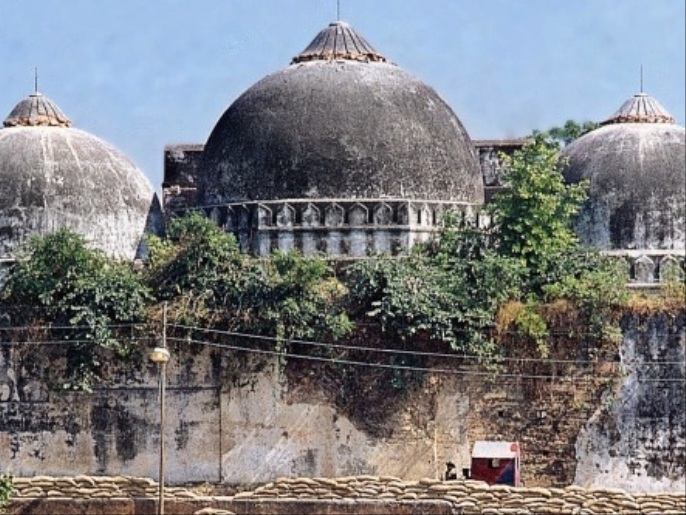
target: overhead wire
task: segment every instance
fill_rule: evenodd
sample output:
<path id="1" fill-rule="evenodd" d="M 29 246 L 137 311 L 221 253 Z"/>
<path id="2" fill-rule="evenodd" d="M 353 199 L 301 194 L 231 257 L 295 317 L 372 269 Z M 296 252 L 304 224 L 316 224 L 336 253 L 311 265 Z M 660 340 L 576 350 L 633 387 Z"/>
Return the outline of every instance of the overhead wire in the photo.
<path id="1" fill-rule="evenodd" d="M 568 374 L 553 375 L 549 374 L 533 374 L 505 373 L 493 371 L 482 371 L 419 367 L 407 365 L 382 363 L 343 359 L 333 357 L 317 356 L 281 352 L 277 350 L 259 349 L 193 339 L 168 336 L 168 340 L 172 341 L 197 344 L 212 347 L 250 353 L 285 357 L 289 359 L 294 359 L 333 363 L 334 364 L 372 367 L 388 369 L 458 375 L 484 376 L 498 378 L 537 379 L 550 379 L 565 380 L 571 378 L 580 379 L 588 383 L 594 379 L 586 375 L 572 376 Z M 641 383 L 664 382 L 668 383 L 675 382 L 684 383 L 685 379 L 656 379 L 639 381 Z"/>
<path id="2" fill-rule="evenodd" d="M 8 342 L 4 341 L 0 341 L 0 346 L 27 346 L 34 345 L 38 346 L 45 345 L 47 346 L 52 345 L 58 346 L 59 345 L 88 344 L 92 344 L 96 345 L 100 343 L 93 339 L 77 339 L 73 340 L 69 339 L 58 339 L 56 340 L 36 340 L 14 341 Z M 123 338 L 120 336 L 115 336 L 111 339 L 116 339 L 130 341 L 149 341 L 155 339 L 154 337 L 132 337 L 128 336 Z"/>
<path id="3" fill-rule="evenodd" d="M 580 360 L 545 358 L 523 358 L 508 356 L 501 357 L 495 356 L 484 356 L 454 353 L 443 353 L 401 349 L 395 349 L 357 346 L 344 344 L 330 343 L 296 339 L 286 339 L 287 342 L 300 345 L 349 350 L 431 357 L 458 359 L 468 359 L 484 361 L 504 361 L 573 364 L 593 364 L 597 361 L 589 360 Z M 168 324 L 168 327 L 217 334 L 239 338 L 254 339 L 277 342 L 284 340 L 273 336 L 256 335 L 245 333 L 177 324 Z M 652 361 L 641 364 L 652 365 L 679 365 L 683 362 L 661 361 Z M 613 363 L 622 363 L 618 361 L 605 361 Z"/>
<path id="4" fill-rule="evenodd" d="M 0 331 L 8 332 L 9 331 L 34 330 L 72 330 L 91 329 L 94 327 L 90 325 L 41 325 L 37 326 L 32 325 L 28 326 L 0 326 Z M 128 324 L 113 324 L 98 326 L 109 329 L 126 328 L 134 328 L 138 327 L 143 328 L 149 327 L 148 325 L 141 323 L 130 323 Z"/>
<path id="5" fill-rule="evenodd" d="M 414 350 L 359 346 L 297 339 L 287 339 L 288 343 L 332 349 L 359 351 L 378 353 L 441 358 L 477 360 L 483 362 L 493 361 L 498 362 L 508 361 L 520 363 L 530 362 L 552 364 L 575 364 L 579 365 L 596 364 L 595 360 L 545 358 L 541 357 L 533 358 L 506 356 L 485 356 L 455 353 L 445 353 Z M 260 335 L 178 324 L 168 324 L 169 328 L 210 333 L 246 339 L 255 339 L 276 342 L 284 340 L 273 336 Z M 65 338 L 64 339 L 12 341 L 8 342 L 0 341 L 0 345 L 51 345 L 83 343 L 93 342 L 93 340 L 85 339 L 74 340 Z M 92 329 L 92 326 L 17 326 L 0 328 L 0 330 L 29 330 L 44 329 L 75 330 Z M 606 360 L 602 363 L 608 363 L 647 367 L 658 366 L 681 365 L 680 361 L 625 362 Z M 151 328 L 143 324 L 114 324 L 102 327 L 111 329 L 124 328 Z M 124 338 L 131 341 L 139 341 L 154 340 L 155 336 L 138 336 L 114 335 L 115 338 Z"/>

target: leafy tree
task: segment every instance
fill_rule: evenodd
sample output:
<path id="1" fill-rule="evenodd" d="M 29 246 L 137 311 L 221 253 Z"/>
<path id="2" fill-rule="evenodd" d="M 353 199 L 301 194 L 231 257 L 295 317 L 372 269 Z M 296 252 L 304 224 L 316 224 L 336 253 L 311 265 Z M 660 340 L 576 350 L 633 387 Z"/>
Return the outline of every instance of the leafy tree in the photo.
<path id="1" fill-rule="evenodd" d="M 149 256 L 146 272 L 146 276 L 157 297 L 161 300 L 169 300 L 185 292 L 195 292 L 202 293 L 216 286 L 220 275 L 225 275 L 230 271 L 242 267 L 243 259 L 234 236 L 220 229 L 216 224 L 196 212 L 186 217 L 173 219 L 168 228 L 166 241 L 154 235 L 148 236 Z"/>
<path id="2" fill-rule="evenodd" d="M 446 277 L 448 288 L 454 296 L 453 310 L 458 314 L 454 322 L 457 341 L 463 340 L 462 349 L 472 353 L 488 355 L 494 353 L 494 342 L 484 337 L 485 333 L 491 329 L 500 306 L 507 301 L 519 298 L 522 294 L 521 287 L 525 272 L 522 261 L 514 257 L 499 253 L 496 245 L 499 236 L 494 227 L 486 229 L 478 227 L 473 220 L 458 215 L 447 217 L 440 238 L 429 250 L 429 255 L 432 265 L 442 270 Z"/>
<path id="3" fill-rule="evenodd" d="M 533 141 L 511 156 L 503 156 L 505 167 L 504 183 L 506 188 L 497 194 L 487 208 L 493 219 L 494 229 L 497 233 L 497 249 L 500 255 L 521 259 L 529 271 L 530 277 L 537 276 L 537 282 L 548 282 L 547 276 L 563 254 L 577 243 L 577 238 L 571 227 L 572 218 L 578 211 L 586 196 L 586 183 L 566 185 L 561 172 L 563 167 L 556 144 L 543 135 L 537 135 Z"/>
<path id="4" fill-rule="evenodd" d="M 446 278 L 440 269 L 431 266 L 427 259 L 423 256 L 417 254 L 404 258 L 395 258 L 383 255 L 355 263 L 346 270 L 345 282 L 350 290 L 349 302 L 354 311 L 361 311 L 363 315 L 377 321 L 384 332 L 389 333 L 403 344 L 420 334 L 425 334 L 432 338 L 443 340 L 452 340 L 452 328 L 454 297 L 445 287 Z"/>
<path id="5" fill-rule="evenodd" d="M 559 126 L 553 127 L 544 132 L 536 133 L 533 135 L 539 134 L 545 137 L 549 137 L 564 147 L 576 139 L 593 130 L 598 128 L 599 124 L 591 121 L 579 122 L 570 119 L 566 121 L 564 125 L 560 127 Z"/>
<path id="6" fill-rule="evenodd" d="M 492 217 L 495 247 L 501 255 L 521 259 L 527 270 L 521 286 L 527 300 L 523 310 L 516 321 L 519 328 L 529 333 L 536 342 L 540 352 L 544 352 L 543 336 L 547 329 L 538 311 L 542 303 L 563 299 L 570 301 L 577 309 L 584 323 L 578 329 L 586 336 L 600 340 L 615 339 L 618 329 L 612 315 L 616 307 L 626 302 L 628 274 L 614 259 L 603 256 L 598 250 L 582 248 L 572 228 L 572 221 L 586 197 L 587 182 L 569 186 L 563 182 L 562 169 L 565 164 L 560 158 L 558 138 L 576 137 L 583 131 L 592 129 L 595 125 L 588 123 L 581 125 L 569 120 L 564 127 L 535 135 L 531 143 L 511 156 L 504 156 L 506 189 L 498 194 L 487 208 Z"/>
<path id="7" fill-rule="evenodd" d="M 105 349 L 124 357 L 132 351 L 132 345 L 118 335 L 113 326 L 142 322 L 149 293 L 127 263 L 121 263 L 106 257 L 102 252 L 90 249 L 82 237 L 67 229 L 62 229 L 54 233 L 30 239 L 24 253 L 10 270 L 0 295 L 0 301 L 13 315 L 19 324 L 46 323 L 53 326 L 50 337 L 75 342 L 62 348 L 67 361 L 65 388 L 89 390 L 99 374 L 102 363 L 99 350 Z"/>
<path id="8" fill-rule="evenodd" d="M 147 282 L 156 298 L 161 301 L 171 301 L 170 314 L 174 320 L 190 325 L 213 325 L 221 322 L 225 329 L 245 329 L 255 322 L 262 307 L 260 301 L 265 298 L 268 287 L 267 275 L 257 262 L 242 254 L 233 235 L 224 231 L 213 222 L 197 213 L 185 217 L 173 219 L 169 225 L 166 241 L 154 236 L 148 237 L 149 257 L 144 273 Z"/>

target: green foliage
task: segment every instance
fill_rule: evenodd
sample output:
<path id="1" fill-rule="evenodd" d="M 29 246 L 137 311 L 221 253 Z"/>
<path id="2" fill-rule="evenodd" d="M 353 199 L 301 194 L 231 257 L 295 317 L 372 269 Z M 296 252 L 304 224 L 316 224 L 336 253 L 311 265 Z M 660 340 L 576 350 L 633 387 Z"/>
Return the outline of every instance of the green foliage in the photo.
<path id="1" fill-rule="evenodd" d="M 15 489 L 13 485 L 13 476 L 11 473 L 8 473 L 0 475 L 0 513 L 4 513 L 8 505 L 12 495 L 15 493 Z"/>
<path id="2" fill-rule="evenodd" d="M 431 265 L 441 271 L 446 289 L 452 295 L 453 327 L 453 337 L 451 342 L 454 348 L 477 355 L 493 355 L 495 351 L 495 343 L 485 336 L 487 330 L 491 328 L 500 306 L 506 301 L 519 298 L 521 294 L 521 282 L 525 270 L 521 260 L 498 253 L 495 244 L 497 236 L 493 231 L 479 228 L 473 221 L 460 215 L 448 215 L 444 221 L 445 225 L 439 239 L 428 248 L 427 252 Z"/>
<path id="3" fill-rule="evenodd" d="M 536 133 L 545 137 L 549 137 L 558 142 L 563 146 L 565 146 L 588 132 L 598 128 L 599 124 L 591 121 L 579 122 L 572 120 L 568 120 L 562 127 L 553 127 L 544 132 Z"/>
<path id="4" fill-rule="evenodd" d="M 427 248 L 427 252 L 431 265 L 438 268 L 444 272 L 451 287 L 460 302 L 472 303 L 475 307 L 479 306 L 476 312 L 484 311 L 489 320 L 499 305 L 506 301 L 521 296 L 520 285 L 525 271 L 522 260 L 499 253 L 497 246 L 497 233 L 492 230 L 477 227 L 474 221 L 460 215 L 448 214 L 444 221 L 444 227 L 439 239 Z"/>
<path id="5" fill-rule="evenodd" d="M 149 258 L 144 274 L 146 281 L 156 298 L 161 301 L 172 301 L 172 318 L 178 322 L 190 325 L 213 325 L 219 321 L 228 319 L 227 312 L 231 313 L 233 320 L 225 327 L 230 329 L 243 328 L 254 320 L 256 310 L 261 308 L 259 300 L 268 289 L 268 280 L 263 270 L 254 262 L 240 252 L 234 236 L 224 231 L 210 220 L 194 213 L 189 216 L 172 220 L 167 230 L 168 240 L 162 240 L 153 236 L 149 238 Z"/>
<path id="6" fill-rule="evenodd" d="M 454 298 L 445 286 L 446 277 L 440 270 L 430 266 L 429 261 L 419 254 L 404 258 L 395 258 L 387 256 L 378 256 L 368 260 L 358 262 L 347 269 L 344 281 L 350 290 L 349 298 L 354 310 L 362 309 L 365 315 L 379 323 L 383 331 L 405 343 L 420 332 L 437 339 L 452 339 L 452 327 Z"/>
<path id="7" fill-rule="evenodd" d="M 346 279 L 354 305 L 363 307 L 367 316 L 379 321 L 384 331 L 403 342 L 419 336 L 448 343 L 455 350 L 481 356 L 493 356 L 497 351 L 495 344 L 486 334 L 491 327 L 500 304 L 507 300 L 518 297 L 522 266 L 518 260 L 498 255 L 489 245 L 490 234 L 479 229 L 462 217 L 449 215 L 446 219 L 446 228 L 435 242 L 405 258 L 378 257 L 358 263 L 349 269 Z"/>
<path id="8" fill-rule="evenodd" d="M 558 266 L 567 272 L 560 275 L 558 280 L 542 287 L 545 300 L 567 299 L 576 306 L 583 318 L 584 326 L 579 328 L 589 340 L 604 341 L 616 341 L 620 336 L 614 315 L 618 307 L 625 306 L 629 298 L 627 284 L 629 279 L 628 271 L 624 263 L 593 250 L 577 248 L 569 252 Z"/>
<path id="9" fill-rule="evenodd" d="M 327 263 L 319 258 L 306 258 L 296 253 L 275 253 L 271 260 L 264 264 L 268 271 L 269 282 L 263 303 L 267 308 L 263 319 L 266 324 L 263 328 L 267 333 L 276 334 L 279 338 L 294 339 L 340 338 L 352 329 L 352 325 L 343 307 L 343 298 L 347 292 L 341 283 L 333 277 L 332 271 Z"/>
<path id="10" fill-rule="evenodd" d="M 151 237 L 149 265 L 145 273 L 147 280 L 158 299 L 173 301 L 173 318 L 188 325 L 212 325 L 235 331 L 277 337 L 277 349 L 285 352 L 284 342 L 291 339 L 339 337 L 353 328 L 340 301 L 345 292 L 326 262 L 318 258 L 306 258 L 294 253 L 277 253 L 269 259 L 257 259 L 241 253 L 233 235 L 227 233 L 211 221 L 197 214 L 174 219 L 168 229 L 169 239 L 165 242 Z"/>
<path id="11" fill-rule="evenodd" d="M 174 219 L 169 226 L 166 241 L 154 236 L 148 237 L 149 255 L 147 275 L 157 297 L 161 300 L 168 300 L 187 292 L 205 292 L 215 287 L 220 277 L 225 278 L 228 272 L 241 268 L 243 259 L 234 236 L 224 231 L 211 221 L 196 212 L 186 217 Z"/>
<path id="12" fill-rule="evenodd" d="M 505 170 L 504 182 L 507 188 L 498 194 L 487 208 L 492 216 L 498 236 L 497 250 L 502 255 L 523 260 L 531 276 L 546 277 L 565 252 L 576 244 L 577 239 L 571 227 L 571 221 L 586 197 L 585 190 L 586 184 L 566 185 L 563 179 L 557 146 L 544 136 L 537 136 L 534 141 L 512 156 L 504 156 Z"/>
<path id="13" fill-rule="evenodd" d="M 544 359 L 549 357 L 550 351 L 547 343 L 547 339 L 549 335 L 549 330 L 548 325 L 544 319 L 537 311 L 538 306 L 537 303 L 529 303 L 525 308 L 518 313 L 514 320 L 515 327 L 523 334 L 531 338 L 535 343 L 539 356 Z"/>
<path id="14" fill-rule="evenodd" d="M 0 302 L 9 309 L 21 307 L 13 312 L 16 321 L 28 325 L 32 323 L 47 323 L 55 328 L 50 332 L 53 338 L 75 342 L 69 345 L 59 347 L 66 357 L 66 374 L 63 386 L 67 388 L 89 390 L 99 374 L 102 363 L 99 350 L 106 349 L 120 356 L 125 356 L 132 351 L 131 344 L 117 337 L 113 325 L 140 322 L 150 295 L 128 264 L 116 262 L 98 251 L 89 249 L 82 237 L 65 229 L 45 236 L 31 238 L 24 253 L 10 270 L 0 295 Z"/>

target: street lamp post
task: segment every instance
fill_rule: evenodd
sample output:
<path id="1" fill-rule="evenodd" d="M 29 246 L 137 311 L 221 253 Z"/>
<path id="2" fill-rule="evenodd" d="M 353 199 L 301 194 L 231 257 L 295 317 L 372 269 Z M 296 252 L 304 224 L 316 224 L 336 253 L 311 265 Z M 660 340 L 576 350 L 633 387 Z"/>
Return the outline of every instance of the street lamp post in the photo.
<path id="1" fill-rule="evenodd" d="M 160 416 L 159 445 L 159 474 L 158 507 L 158 515 L 164 515 L 164 485 L 165 463 L 164 429 L 165 421 L 165 402 L 166 380 L 166 365 L 170 358 L 170 352 L 164 347 L 156 347 L 150 355 L 150 360 L 159 366 L 159 394 Z"/>
<path id="2" fill-rule="evenodd" d="M 160 416 L 159 445 L 159 470 L 158 493 L 158 515 L 164 515 L 164 492 L 165 458 L 164 434 L 165 422 L 165 404 L 166 382 L 166 366 L 170 358 L 170 353 L 166 346 L 166 303 L 164 307 L 163 324 L 163 334 L 161 346 L 155 347 L 148 358 L 159 367 L 159 394 Z"/>

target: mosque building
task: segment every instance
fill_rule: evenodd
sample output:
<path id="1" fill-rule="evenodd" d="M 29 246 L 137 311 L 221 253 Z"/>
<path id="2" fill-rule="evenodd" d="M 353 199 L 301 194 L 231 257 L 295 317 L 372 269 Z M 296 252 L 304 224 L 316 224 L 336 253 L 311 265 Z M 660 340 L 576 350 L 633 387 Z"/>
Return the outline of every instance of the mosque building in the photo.
<path id="1" fill-rule="evenodd" d="M 457 209 L 479 220 L 480 207 L 500 188 L 501 152 L 510 154 L 524 146 L 525 139 L 472 141 L 453 109 L 428 85 L 390 61 L 344 21 L 329 23 L 286 67 L 263 78 L 238 97 L 221 116 L 204 144 L 168 145 L 164 151 L 163 209 L 158 204 L 152 187 L 135 165 L 112 146 L 74 127 L 53 102 L 36 92 L 20 102 L 5 120 L 0 136 L 0 259 L 12 259 L 14 249 L 29 236 L 68 227 L 84 235 L 87 240 L 110 255 L 131 260 L 139 254 L 144 231 L 161 232 L 163 219 L 197 210 L 237 236 L 241 250 L 263 257 L 278 249 L 339 258 L 360 258 L 375 252 L 402 253 L 439 231 L 444 212 Z M 587 178 L 590 183 L 589 197 L 575 226 L 583 244 L 624 257 L 636 283 L 658 283 L 671 267 L 683 270 L 685 249 L 686 133 L 656 100 L 642 92 L 624 103 L 615 115 L 565 148 L 565 179 L 571 184 Z"/>
<path id="2" fill-rule="evenodd" d="M 160 205 L 153 188 L 141 170 L 117 149 L 93 135 L 73 127 L 68 117 L 48 97 L 36 92 L 19 102 L 6 118 L 0 131 L 0 260 L 6 263 L 14 260 L 17 247 L 27 241 L 30 236 L 46 234 L 62 228 L 68 228 L 80 234 L 94 247 L 116 258 L 132 260 L 141 252 L 142 239 L 145 232 L 159 233 L 163 226 L 163 217 Z"/>
<path id="3" fill-rule="evenodd" d="M 372 251 L 399 253 L 428 238 L 440 227 L 442 214 L 449 208 L 472 214 L 501 187 L 499 180 L 502 164 L 500 153 L 513 153 L 524 145 L 525 139 L 472 141 L 457 116 L 432 88 L 392 63 L 345 22 L 332 22 L 286 67 L 258 81 L 229 106 L 212 131 L 205 145 L 170 145 L 165 149 L 164 206 L 167 217 L 191 209 L 199 210 L 236 235 L 244 251 L 267 256 L 271 251 L 298 249 L 307 255 L 319 253 L 339 257 L 361 257 Z M 656 283 L 670 266 L 684 267 L 685 132 L 654 98 L 642 93 L 627 102 L 598 129 L 578 139 L 564 150 L 569 163 L 564 176 L 570 184 L 586 178 L 590 181 L 589 198 L 575 227 L 582 243 L 626 258 L 637 283 Z"/>

